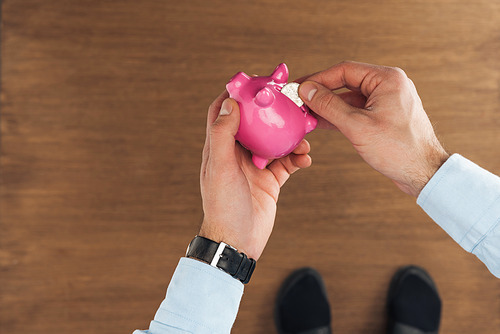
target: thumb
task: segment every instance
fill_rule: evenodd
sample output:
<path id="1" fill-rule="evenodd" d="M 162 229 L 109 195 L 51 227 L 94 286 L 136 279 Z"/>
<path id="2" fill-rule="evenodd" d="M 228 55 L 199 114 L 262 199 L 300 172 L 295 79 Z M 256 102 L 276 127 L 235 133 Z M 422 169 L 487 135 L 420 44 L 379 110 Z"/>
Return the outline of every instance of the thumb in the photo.
<path id="1" fill-rule="evenodd" d="M 310 81 L 306 81 L 299 86 L 299 94 L 302 99 L 311 110 L 331 123 L 341 130 L 349 121 L 349 114 L 357 109 L 344 102 L 342 98 L 324 86 L 316 82 Z"/>
<path id="2" fill-rule="evenodd" d="M 234 100 L 229 98 L 223 101 L 218 117 L 211 126 L 210 131 L 210 158 L 213 162 L 226 164 L 235 161 L 235 139 L 234 137 L 238 131 L 240 120 L 240 115 L 238 103 Z"/>

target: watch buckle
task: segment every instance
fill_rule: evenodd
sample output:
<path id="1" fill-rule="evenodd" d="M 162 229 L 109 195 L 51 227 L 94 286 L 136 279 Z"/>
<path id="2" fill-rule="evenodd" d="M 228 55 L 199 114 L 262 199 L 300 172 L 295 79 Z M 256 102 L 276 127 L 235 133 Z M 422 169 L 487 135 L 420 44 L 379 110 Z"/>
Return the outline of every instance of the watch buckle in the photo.
<path id="1" fill-rule="evenodd" d="M 212 266 L 218 268 L 217 265 L 219 261 L 226 246 L 228 246 L 226 243 L 222 242 L 221 241 L 214 256 L 210 264 Z"/>

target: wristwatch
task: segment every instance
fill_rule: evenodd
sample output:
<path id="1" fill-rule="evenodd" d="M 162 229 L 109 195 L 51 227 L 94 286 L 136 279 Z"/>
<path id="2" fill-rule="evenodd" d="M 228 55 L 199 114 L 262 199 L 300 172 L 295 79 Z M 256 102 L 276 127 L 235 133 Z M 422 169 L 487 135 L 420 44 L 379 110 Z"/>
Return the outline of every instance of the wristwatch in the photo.
<path id="1" fill-rule="evenodd" d="M 244 284 L 248 283 L 255 268 L 256 262 L 254 259 L 248 258 L 246 254 L 238 252 L 235 248 L 223 242 L 218 243 L 205 237 L 197 236 L 196 235 L 189 245 L 186 253 L 186 257 L 198 259 L 211 265 L 225 272 L 234 278 L 239 280 Z"/>

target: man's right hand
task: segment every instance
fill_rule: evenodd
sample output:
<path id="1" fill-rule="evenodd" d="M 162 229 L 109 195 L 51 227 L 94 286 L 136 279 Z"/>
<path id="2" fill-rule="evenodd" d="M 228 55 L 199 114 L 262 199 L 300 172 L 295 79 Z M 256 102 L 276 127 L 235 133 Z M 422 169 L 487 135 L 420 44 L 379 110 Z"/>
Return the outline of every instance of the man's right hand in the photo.
<path id="1" fill-rule="evenodd" d="M 347 137 L 364 160 L 376 170 L 388 177 L 404 192 L 416 197 L 434 174 L 449 156 L 438 140 L 421 102 L 413 83 L 401 69 L 351 62 L 343 62 L 324 71 L 312 75 L 303 82 L 299 89 L 300 96 L 305 102 L 320 118 L 319 127 L 338 129 Z M 337 94 L 331 91 L 347 87 L 348 92 Z"/>

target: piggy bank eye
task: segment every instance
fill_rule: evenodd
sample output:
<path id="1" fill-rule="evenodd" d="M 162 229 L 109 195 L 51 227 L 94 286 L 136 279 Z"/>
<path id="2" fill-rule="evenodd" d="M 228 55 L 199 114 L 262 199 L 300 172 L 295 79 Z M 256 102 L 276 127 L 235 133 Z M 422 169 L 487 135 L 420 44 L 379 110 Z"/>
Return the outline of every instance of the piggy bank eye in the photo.
<path id="1" fill-rule="evenodd" d="M 266 107 L 270 105 L 271 105 L 275 98 L 273 92 L 268 87 L 262 89 L 256 94 L 255 99 L 256 104 L 257 104 L 262 107 Z"/>

